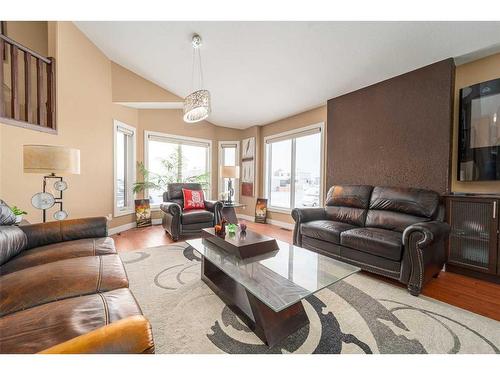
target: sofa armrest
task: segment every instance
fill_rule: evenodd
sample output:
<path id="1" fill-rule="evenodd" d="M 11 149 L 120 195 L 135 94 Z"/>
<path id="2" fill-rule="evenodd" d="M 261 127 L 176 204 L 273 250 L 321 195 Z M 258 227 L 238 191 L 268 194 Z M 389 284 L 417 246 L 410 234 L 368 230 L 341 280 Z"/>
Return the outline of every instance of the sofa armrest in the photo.
<path id="1" fill-rule="evenodd" d="M 416 295 L 420 293 L 423 286 L 432 276 L 437 276 L 443 267 L 446 261 L 446 241 L 450 231 L 450 227 L 447 223 L 438 221 L 432 221 L 413 224 L 405 229 L 402 240 L 405 248 L 405 253 L 403 259 L 403 267 L 407 268 L 408 280 L 408 288 L 411 294 Z"/>
<path id="2" fill-rule="evenodd" d="M 42 354 L 145 354 L 154 353 L 154 343 L 150 324 L 146 318 L 139 315 L 120 320 L 49 348 L 39 353 Z"/>
<path id="3" fill-rule="evenodd" d="M 293 234 L 293 241 L 294 245 L 298 246 L 302 246 L 302 237 L 300 229 L 300 225 L 303 223 L 316 220 L 322 220 L 326 218 L 326 212 L 324 208 L 294 208 L 291 213 L 291 215 L 295 222 Z"/>
<path id="4" fill-rule="evenodd" d="M 175 216 L 179 216 L 182 212 L 182 209 L 180 205 L 174 202 L 164 202 L 160 205 L 160 209 L 164 212 L 171 215 Z"/>
<path id="5" fill-rule="evenodd" d="M 59 242 L 90 238 L 107 237 L 108 233 L 107 220 L 105 217 L 93 217 L 89 218 L 66 220 L 35 224 L 25 225 L 18 227 L 26 234 L 28 242 L 26 249 L 37 247 Z"/>
<path id="6" fill-rule="evenodd" d="M 207 210 L 213 212 L 214 214 L 214 225 L 218 224 L 220 223 L 222 219 L 222 215 L 223 203 L 224 202 L 220 201 L 205 200 L 205 206 Z"/>

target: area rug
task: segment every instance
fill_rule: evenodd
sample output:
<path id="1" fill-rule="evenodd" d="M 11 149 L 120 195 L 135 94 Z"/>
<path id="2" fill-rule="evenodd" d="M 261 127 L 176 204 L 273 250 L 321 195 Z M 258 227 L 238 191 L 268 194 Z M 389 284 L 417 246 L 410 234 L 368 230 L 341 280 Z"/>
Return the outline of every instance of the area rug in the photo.
<path id="1" fill-rule="evenodd" d="M 200 279 L 200 255 L 184 242 L 173 245 L 150 248 L 120 254 L 125 266 L 130 282 L 130 288 L 141 306 L 144 314 L 152 324 L 157 353 L 401 353 L 500 353 L 500 322 L 478 315 L 424 296 L 416 297 L 410 295 L 406 290 L 361 273 L 353 275 L 309 297 L 303 301 L 310 323 L 271 349 L 264 345 Z"/>

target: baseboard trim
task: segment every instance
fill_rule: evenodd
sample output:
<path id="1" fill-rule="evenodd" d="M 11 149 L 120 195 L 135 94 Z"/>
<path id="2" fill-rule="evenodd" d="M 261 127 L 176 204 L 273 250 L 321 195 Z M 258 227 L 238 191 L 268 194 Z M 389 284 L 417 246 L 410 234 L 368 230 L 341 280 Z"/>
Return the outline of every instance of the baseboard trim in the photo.
<path id="1" fill-rule="evenodd" d="M 108 235 L 113 235 L 128 230 L 135 228 L 136 228 L 136 222 L 133 222 L 115 227 L 109 228 L 108 231 Z M 151 220 L 153 225 L 158 225 L 162 222 L 161 218 Z"/>
<path id="2" fill-rule="evenodd" d="M 293 230 L 294 226 L 294 224 L 276 220 L 271 219 L 267 219 L 267 223 L 277 226 L 287 229 Z M 254 221 L 255 218 L 251 216 L 242 214 L 237 214 L 237 218 L 240 218 L 245 220 L 254 222 L 255 220 Z"/>

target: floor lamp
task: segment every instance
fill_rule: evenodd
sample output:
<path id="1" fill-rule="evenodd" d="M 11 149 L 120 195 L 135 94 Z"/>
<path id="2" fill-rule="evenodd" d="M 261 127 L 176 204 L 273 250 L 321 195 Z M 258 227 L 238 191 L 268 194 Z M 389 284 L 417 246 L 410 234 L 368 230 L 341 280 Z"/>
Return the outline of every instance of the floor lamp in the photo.
<path id="1" fill-rule="evenodd" d="M 63 192 L 67 189 L 68 185 L 59 174 L 80 174 L 80 150 L 60 146 L 40 145 L 23 145 L 23 164 L 25 173 L 31 173 L 44 174 L 42 185 L 42 192 L 36 193 L 31 200 L 32 205 L 36 208 L 42 210 L 43 223 L 47 221 L 46 211 L 55 205 L 59 206 L 57 211 L 53 215 L 54 220 L 63 220 L 67 218 L 68 214 L 63 208 Z M 53 184 L 54 190 L 58 192 L 57 197 L 47 191 L 48 182 L 56 180 Z"/>

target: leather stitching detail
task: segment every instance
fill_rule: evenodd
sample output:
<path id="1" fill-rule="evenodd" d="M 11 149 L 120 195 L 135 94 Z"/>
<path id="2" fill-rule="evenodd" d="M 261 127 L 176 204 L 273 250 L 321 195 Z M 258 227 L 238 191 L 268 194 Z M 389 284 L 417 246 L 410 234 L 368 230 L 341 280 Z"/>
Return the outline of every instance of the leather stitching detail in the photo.
<path id="1" fill-rule="evenodd" d="M 107 302 L 105 298 L 102 293 L 98 293 L 98 294 L 101 299 L 103 303 L 104 310 L 105 316 L 105 325 L 108 325 L 109 323 L 109 310 Z"/>
<path id="2" fill-rule="evenodd" d="M 97 283 L 96 292 L 100 292 L 102 280 L 103 266 L 102 257 L 100 256 L 98 257 L 99 261 L 99 265 L 98 278 Z"/>

